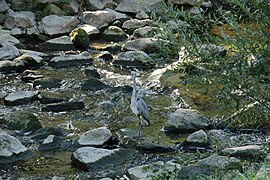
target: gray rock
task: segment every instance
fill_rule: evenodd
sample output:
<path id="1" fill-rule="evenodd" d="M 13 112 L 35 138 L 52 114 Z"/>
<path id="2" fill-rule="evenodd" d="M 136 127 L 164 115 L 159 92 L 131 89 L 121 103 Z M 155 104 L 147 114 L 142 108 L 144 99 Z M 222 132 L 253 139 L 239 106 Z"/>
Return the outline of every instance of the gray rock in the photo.
<path id="1" fill-rule="evenodd" d="M 21 61 L 16 61 L 2 60 L 4 61 L 0 61 L 0 72 L 7 73 L 20 72 L 24 70 L 25 68 L 24 63 Z"/>
<path id="2" fill-rule="evenodd" d="M 98 35 L 99 33 L 100 35 L 100 31 L 95 27 L 87 24 L 84 24 L 77 27 L 80 29 L 86 30 L 85 31 L 88 35 L 89 37 Z"/>
<path id="3" fill-rule="evenodd" d="M 135 18 L 140 19 L 149 19 L 150 18 L 146 12 L 142 10 L 138 12 L 137 11 Z"/>
<path id="4" fill-rule="evenodd" d="M 54 135 L 50 135 L 45 139 L 44 139 L 42 143 L 39 147 L 39 150 L 42 151 L 47 151 L 58 150 L 60 147 L 60 143 L 63 142 L 64 139 L 60 137 Z"/>
<path id="5" fill-rule="evenodd" d="M 135 29 L 141 28 L 147 26 L 154 26 L 156 25 L 155 22 L 149 19 L 140 20 L 138 19 L 130 19 L 132 20 L 128 20 L 123 23 L 122 28 L 123 29 L 127 32 L 127 33 L 132 34 Z"/>
<path id="6" fill-rule="evenodd" d="M 208 142 L 207 134 L 202 130 L 198 130 L 200 131 L 197 131 L 193 133 L 187 137 L 187 142 L 192 143 L 197 143 L 204 144 Z"/>
<path id="7" fill-rule="evenodd" d="M 52 58 L 49 63 L 49 66 L 59 68 L 74 66 L 87 65 L 91 64 L 93 63 L 93 59 L 90 53 L 89 53 L 85 51 L 78 55 L 62 55 Z"/>
<path id="8" fill-rule="evenodd" d="M 136 147 L 137 150 L 142 152 L 157 153 L 155 152 L 162 153 L 166 153 L 174 151 L 172 148 L 166 145 L 165 145 L 158 143 L 153 142 L 152 140 L 148 138 L 144 138 Z"/>
<path id="9" fill-rule="evenodd" d="M 39 75 L 36 71 L 26 70 L 20 74 L 20 76 L 21 80 L 27 83 L 31 83 L 36 79 L 42 78 L 45 76 L 40 74 Z"/>
<path id="10" fill-rule="evenodd" d="M 201 0 L 171 0 L 169 1 L 173 4 L 182 5 L 188 5 L 195 6 L 199 4 L 200 2 L 201 4 Z"/>
<path id="11" fill-rule="evenodd" d="M 0 24 L 3 24 L 4 23 L 5 15 L 1 14 L 0 15 Z"/>
<path id="12" fill-rule="evenodd" d="M 30 131 L 34 132 L 41 128 L 42 128 L 41 124 L 37 116 L 32 113 L 28 112 L 17 112 L 15 113 L 11 113 L 3 117 L 3 120 L 5 124 L 6 124 L 8 129 L 16 130 L 20 130 L 25 132 L 29 132 Z"/>
<path id="13" fill-rule="evenodd" d="M 100 90 L 108 87 L 107 86 L 107 85 L 100 81 L 100 80 L 93 78 L 91 78 L 89 79 L 84 82 L 83 83 L 81 88 L 84 90 Z"/>
<path id="14" fill-rule="evenodd" d="M 41 92 L 38 96 L 39 99 L 42 104 L 49 104 L 56 103 L 60 102 L 67 101 L 73 97 L 68 95 L 67 95 L 63 92 L 51 92 L 45 91 L 47 92 Z"/>
<path id="15" fill-rule="evenodd" d="M 116 166 L 129 160 L 133 158 L 136 152 L 136 150 L 132 149 L 114 149 L 112 150 L 102 149 L 91 147 L 83 147 L 78 149 L 72 154 L 71 161 L 72 159 L 72 164 L 76 166 L 85 170 L 89 171 L 97 169 L 103 169 L 109 166 Z"/>
<path id="16" fill-rule="evenodd" d="M 132 35 L 132 39 L 144 38 L 153 37 L 154 37 L 154 36 L 159 30 L 159 28 L 150 26 L 144 26 L 146 27 L 139 28 L 134 31 Z"/>
<path id="17" fill-rule="evenodd" d="M 44 61 L 43 63 L 43 58 L 39 56 L 35 55 L 32 55 L 24 54 L 14 59 L 14 61 L 22 61 L 25 67 L 28 68 L 37 68 L 43 65 Z"/>
<path id="18" fill-rule="evenodd" d="M 8 2 L 12 3 L 11 4 L 11 8 L 14 10 L 19 11 L 26 8 L 27 7 L 32 7 L 33 4 L 31 3 L 34 1 L 28 0 L 9 0 Z"/>
<path id="19" fill-rule="evenodd" d="M 177 176 L 176 174 L 177 179 L 196 179 L 196 177 L 204 175 L 209 175 L 214 172 L 211 172 L 208 166 L 203 166 L 191 165 L 187 165 L 189 166 L 184 166 L 178 171 L 177 172 Z"/>
<path id="20" fill-rule="evenodd" d="M 35 132 L 34 133 L 31 137 L 31 138 L 40 142 L 44 142 L 42 141 L 47 138 L 50 135 L 54 135 L 59 137 L 63 137 L 65 134 L 63 129 L 61 128 L 48 127 L 46 128 L 42 128 L 38 130 Z"/>
<path id="21" fill-rule="evenodd" d="M 118 20 L 122 23 L 127 20 L 131 19 L 131 17 L 126 14 L 118 12 L 114 10 L 107 8 L 105 10 L 111 13 L 115 16 L 115 20 Z"/>
<path id="22" fill-rule="evenodd" d="M 101 127 L 99 128 L 90 130 L 84 133 L 79 137 L 78 141 L 79 145 L 84 146 L 88 146 L 101 147 L 112 138 L 112 134 L 110 130 L 105 127 Z"/>
<path id="23" fill-rule="evenodd" d="M 99 29 L 106 27 L 110 24 L 115 20 L 115 15 L 108 11 L 102 10 L 104 11 L 100 11 L 101 10 L 97 11 L 88 11 L 84 12 L 84 23 L 88 24 L 89 25 L 93 26 Z"/>
<path id="24" fill-rule="evenodd" d="M 213 173 L 216 170 L 226 170 L 237 169 L 241 169 L 242 165 L 241 161 L 238 159 L 234 157 L 220 156 L 215 154 L 203 159 L 198 161 L 196 165 L 203 167 L 205 166 L 209 167 L 209 168 Z"/>
<path id="25" fill-rule="evenodd" d="M 33 56 L 36 56 L 45 57 L 49 55 L 42 52 L 35 51 L 31 50 L 19 49 L 19 53 L 22 54 Z"/>
<path id="26" fill-rule="evenodd" d="M 209 124 L 209 120 L 198 112 L 197 110 L 187 109 L 183 109 L 181 108 L 170 114 L 168 121 L 165 126 L 164 129 L 165 132 L 172 133 L 179 133 L 190 132 L 194 132 L 201 129 L 205 129 Z"/>
<path id="27" fill-rule="evenodd" d="M 62 10 L 70 15 L 76 15 L 78 12 L 80 7 L 80 3 L 78 1 L 74 0 L 70 1 L 65 1 L 65 2 L 60 4 L 60 6 Z"/>
<path id="28" fill-rule="evenodd" d="M 74 29 L 76 28 L 79 23 L 79 20 L 75 17 L 77 16 L 60 16 L 62 17 L 55 15 L 50 15 L 48 16 L 43 17 L 39 26 L 43 33 L 47 34 L 48 35 L 58 35 L 62 34 L 69 33 Z"/>
<path id="29" fill-rule="evenodd" d="M 128 169 L 128 173 L 127 176 L 132 180 L 150 180 L 158 178 L 159 175 L 164 172 L 164 162 L 160 161 L 156 162 L 153 162 L 155 163 L 139 166 L 138 166 Z"/>
<path id="30" fill-rule="evenodd" d="M 60 112 L 76 110 L 81 110 L 85 108 L 85 106 L 83 102 L 74 102 L 70 101 L 68 102 L 62 102 L 50 104 L 48 104 L 40 109 L 43 111 L 46 112 L 50 111 L 53 112 Z"/>
<path id="31" fill-rule="evenodd" d="M 86 0 L 86 2 L 85 2 L 88 9 L 95 10 L 101 10 L 105 8 L 112 7 L 116 4 L 115 3 L 113 0 Z"/>
<path id="32" fill-rule="evenodd" d="M 13 59 L 19 55 L 19 51 L 15 46 L 11 44 L 7 44 L 0 48 L 0 61 L 1 59 L 6 60 L 8 60 Z"/>
<path id="33" fill-rule="evenodd" d="M 145 52 L 141 51 L 128 51 L 119 54 L 114 58 L 113 63 L 114 66 L 129 67 L 135 67 L 139 69 L 149 69 L 153 67 L 154 65 L 153 60 Z"/>
<path id="34" fill-rule="evenodd" d="M 14 106 L 18 105 L 27 104 L 33 102 L 36 98 L 37 94 L 35 92 L 31 91 L 16 91 L 18 92 L 13 92 L 8 94 L 4 99 L 4 104 L 10 106 Z"/>
<path id="35" fill-rule="evenodd" d="M 101 34 L 103 39 L 105 40 L 112 41 L 123 41 L 128 39 L 128 37 L 126 33 L 120 28 L 116 26 L 110 26 Z"/>
<path id="36" fill-rule="evenodd" d="M 152 53 L 157 52 L 159 51 L 158 40 L 159 39 L 149 38 L 139 38 L 141 39 L 132 40 L 125 43 L 123 47 L 124 50 L 133 51 L 143 51 L 147 53 Z"/>
<path id="37" fill-rule="evenodd" d="M 14 27 L 23 28 L 27 28 L 32 27 L 36 25 L 35 16 L 35 14 L 33 12 L 27 11 L 13 12 L 15 11 L 10 10 L 7 14 L 5 18 L 5 26 L 9 29 L 16 28 Z"/>
<path id="38" fill-rule="evenodd" d="M 266 162 L 270 162 L 270 153 L 267 153 L 265 158 L 264 161 Z"/>
<path id="39" fill-rule="evenodd" d="M 61 84 L 62 80 L 60 79 L 48 77 L 44 77 L 46 78 L 40 78 L 33 81 L 33 85 L 34 87 L 43 88 L 57 88 L 61 87 Z"/>
<path id="40" fill-rule="evenodd" d="M 117 5 L 116 11 L 124 12 L 129 13 L 136 13 L 141 11 L 150 12 L 151 12 L 157 9 L 160 5 L 162 1 L 163 0 L 156 0 L 146 1 L 128 0 L 122 0 L 118 6 Z"/>
<path id="41" fill-rule="evenodd" d="M 265 158 L 266 154 L 263 150 L 262 146 L 256 145 L 248 145 L 239 147 L 226 148 L 223 150 L 222 151 L 223 154 L 236 157 L 247 159 L 255 159 L 253 158 L 261 159 Z"/>
<path id="42" fill-rule="evenodd" d="M 8 4 L 4 1 L 6 0 L 0 0 L 0 13 L 5 13 L 9 8 Z"/>
<path id="43" fill-rule="evenodd" d="M 19 44 L 20 42 L 18 39 L 9 34 L 1 34 L 0 37 L 0 44 L 3 46 L 10 44 Z"/>
<path id="44" fill-rule="evenodd" d="M 57 38 L 51 39 L 45 42 L 38 45 L 39 48 L 43 50 L 49 50 L 60 51 L 75 50 L 75 48 L 72 41 L 70 40 L 69 36 L 65 36 L 67 35 L 63 36 Z"/>
<path id="45" fill-rule="evenodd" d="M 21 29 L 16 27 L 17 28 L 13 28 L 11 31 L 11 35 L 18 36 L 23 34 Z"/>
<path id="46" fill-rule="evenodd" d="M 32 153 L 23 145 L 22 145 L 20 141 L 14 137 L 9 135 L 5 133 L 0 133 L 0 164 L 3 168 L 3 166 L 7 166 L 10 164 L 8 163 L 13 163 L 19 161 L 23 161 L 28 159 L 32 157 Z"/>

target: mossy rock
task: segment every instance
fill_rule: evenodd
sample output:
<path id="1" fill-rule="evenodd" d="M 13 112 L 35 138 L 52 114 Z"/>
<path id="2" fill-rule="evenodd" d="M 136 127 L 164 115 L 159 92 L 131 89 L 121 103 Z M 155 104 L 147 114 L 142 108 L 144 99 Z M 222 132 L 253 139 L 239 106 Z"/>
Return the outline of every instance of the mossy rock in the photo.
<path id="1" fill-rule="evenodd" d="M 113 41 L 123 41 L 128 39 L 128 37 L 126 33 L 120 28 L 116 26 L 111 26 L 107 28 L 102 34 L 102 38 L 106 40 Z"/>
<path id="2" fill-rule="evenodd" d="M 71 40 L 76 48 L 80 50 L 85 50 L 89 48 L 89 46 L 90 42 L 89 37 L 87 33 L 84 29 L 77 28 L 73 30 L 69 35 Z"/>
<path id="3" fill-rule="evenodd" d="M 60 16 L 65 16 L 65 12 L 60 8 L 57 6 L 53 4 L 49 4 L 44 8 L 43 12 L 44 14 L 49 15 L 54 14 Z"/>
<path id="4" fill-rule="evenodd" d="M 42 128 L 41 124 L 37 116 L 36 117 L 33 113 L 27 112 L 18 112 L 16 113 L 12 113 L 5 116 L 2 121 L 3 121 L 4 124 L 6 124 L 8 129 L 17 130 L 21 130 L 26 132 L 28 131 L 32 131 L 34 132 L 41 128 Z"/>

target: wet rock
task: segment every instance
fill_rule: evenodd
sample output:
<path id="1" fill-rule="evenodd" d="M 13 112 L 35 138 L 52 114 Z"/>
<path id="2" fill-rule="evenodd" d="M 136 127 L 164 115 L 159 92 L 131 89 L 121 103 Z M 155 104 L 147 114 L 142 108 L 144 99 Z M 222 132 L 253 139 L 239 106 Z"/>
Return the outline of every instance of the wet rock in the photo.
<path id="1" fill-rule="evenodd" d="M 16 28 L 14 27 L 23 28 L 27 28 L 35 26 L 36 24 L 35 18 L 35 14 L 34 13 L 29 11 L 25 11 L 15 12 L 11 10 L 10 9 L 6 15 L 5 20 L 5 26 L 9 29 Z"/>
<path id="2" fill-rule="evenodd" d="M 126 42 L 124 46 L 123 47 L 124 50 L 133 51 L 143 51 L 147 53 L 153 53 L 159 51 L 159 48 L 157 43 L 158 39 L 150 38 L 141 38 L 139 39 L 133 40 Z"/>
<path id="3" fill-rule="evenodd" d="M 1 0 L 0 3 L 0 13 L 5 13 L 9 8 L 8 4 L 4 1 L 6 0 Z"/>
<path id="4" fill-rule="evenodd" d="M 129 13 L 136 13 L 141 11 L 150 12 L 154 11 L 155 10 L 160 7 L 162 0 L 157 0 L 145 1 L 141 3 L 136 0 L 122 0 L 117 7 L 116 10 L 117 11 Z"/>
<path id="5" fill-rule="evenodd" d="M 99 90 L 107 88 L 107 85 L 102 82 L 101 81 L 97 79 L 92 78 L 87 80 L 82 84 L 82 85 L 81 89 L 86 90 Z"/>
<path id="6" fill-rule="evenodd" d="M 60 147 L 61 142 L 65 141 L 64 140 L 63 138 L 53 135 L 49 135 L 42 143 L 41 145 L 40 143 L 39 150 L 42 151 L 47 151 L 58 150 Z"/>
<path id="7" fill-rule="evenodd" d="M 87 146 L 102 147 L 104 145 L 112 138 L 112 134 L 110 130 L 105 127 L 101 127 L 99 128 L 90 130 L 84 133 L 80 136 L 78 140 L 78 144 L 82 146 Z"/>
<path id="8" fill-rule="evenodd" d="M 136 150 L 132 149 L 114 149 L 112 150 L 102 149 L 91 147 L 83 147 L 78 149 L 72 154 L 71 161 L 72 159 L 72 164 L 76 166 L 85 170 L 89 171 L 97 169 L 102 169 L 106 168 L 110 166 L 116 166 L 129 160 L 133 158 L 136 152 Z"/>
<path id="9" fill-rule="evenodd" d="M 24 63 L 21 61 L 16 61 L 2 60 L 4 61 L 0 61 L 0 72 L 7 73 L 20 72 L 24 70 L 25 68 Z"/>
<path id="10" fill-rule="evenodd" d="M 145 52 L 141 51 L 128 51 L 118 54 L 118 55 L 113 61 L 113 65 L 116 66 L 133 67 L 135 67 L 139 69 L 149 69 L 153 67 L 154 67 L 154 65 L 153 61 Z"/>
<path id="11" fill-rule="evenodd" d="M 45 127 L 47 128 L 42 128 L 38 130 L 32 134 L 31 138 L 38 141 L 42 141 L 50 135 L 54 135 L 59 137 L 63 137 L 65 134 L 63 129 L 61 128 L 49 127 Z"/>
<path id="12" fill-rule="evenodd" d="M 193 133 L 187 137 L 187 142 L 192 143 L 197 143 L 204 144 L 208 142 L 207 134 L 202 130 L 198 130 L 200 131 L 197 131 Z"/>
<path id="13" fill-rule="evenodd" d="M 126 21 L 127 20 L 131 19 L 131 17 L 126 14 L 117 12 L 117 11 L 107 8 L 105 10 L 110 12 L 111 13 L 115 16 L 115 20 L 118 20 L 122 23 Z"/>
<path id="14" fill-rule="evenodd" d="M 20 130 L 24 132 L 30 132 L 28 131 L 34 132 L 41 128 L 42 128 L 41 124 L 37 116 L 32 113 L 28 112 L 17 112 L 15 113 L 11 113 L 3 117 L 4 124 L 8 126 L 6 127 L 9 129 L 16 130 Z"/>
<path id="15" fill-rule="evenodd" d="M 59 68 L 74 66 L 87 65 L 91 64 L 93 63 L 93 59 L 90 53 L 89 53 L 85 51 L 78 55 L 63 55 L 52 58 L 49 63 L 49 66 Z"/>
<path id="16" fill-rule="evenodd" d="M 85 2 L 88 9 L 95 10 L 101 10 L 105 8 L 112 7 L 116 4 L 115 3 L 113 0 L 107 0 L 103 1 L 97 0 L 88 0 Z"/>
<path id="17" fill-rule="evenodd" d="M 20 141 L 14 137 L 9 135 L 9 134 L 4 133 L 0 133 L 0 162 L 1 168 L 3 168 L 11 164 L 8 163 L 14 163 L 18 161 L 23 161 L 28 159 L 32 157 L 32 153 L 23 145 L 22 145 Z"/>
<path id="18" fill-rule="evenodd" d="M 75 48 L 72 42 L 68 36 L 62 36 L 57 38 L 51 39 L 45 42 L 38 45 L 39 48 L 45 50 L 61 51 L 74 50 Z"/>
<path id="19" fill-rule="evenodd" d="M 37 95 L 35 92 L 31 91 L 16 91 L 18 92 L 13 92 L 8 94 L 4 99 L 4 104 L 9 106 L 13 106 L 25 104 L 31 103 L 36 99 Z"/>
<path id="20" fill-rule="evenodd" d="M 84 73 L 87 77 L 91 78 L 95 78 L 100 79 L 101 77 L 97 70 L 93 67 L 89 67 L 91 68 L 85 70 Z"/>
<path id="21" fill-rule="evenodd" d="M 164 172 L 164 162 L 160 161 L 156 162 L 153 162 L 155 163 L 139 166 L 138 166 L 128 169 L 128 173 L 127 175 L 130 179 L 143 180 L 148 180 L 155 179 L 159 177 L 160 174 Z"/>
<path id="22" fill-rule="evenodd" d="M 4 60 L 8 60 L 13 59 L 19 55 L 19 51 L 14 45 L 10 44 L 8 44 L 4 45 L 4 46 L 0 48 L 0 60 L 2 59 Z"/>
<path id="23" fill-rule="evenodd" d="M 77 49 L 81 50 L 85 50 L 89 49 L 89 46 L 90 42 L 89 37 L 87 33 L 84 29 L 80 28 L 75 28 L 69 35 L 71 40 L 76 48 Z"/>
<path id="24" fill-rule="evenodd" d="M 8 34 L 1 34 L 0 37 L 0 44 L 3 46 L 10 44 L 14 44 L 12 45 L 17 44 L 21 43 L 20 42 L 18 39 L 7 33 Z"/>
<path id="25" fill-rule="evenodd" d="M 102 60 L 106 62 L 111 62 L 113 59 L 113 55 L 108 51 L 103 51 L 101 52 L 95 57 Z"/>
<path id="26" fill-rule="evenodd" d="M 100 32 L 96 27 L 86 24 L 82 24 L 84 25 L 81 25 L 77 28 L 81 29 L 85 30 L 85 31 L 88 35 L 90 38 L 91 40 L 92 38 L 90 37 L 94 37 L 100 34 Z"/>
<path id="27" fill-rule="evenodd" d="M 149 19 L 140 20 L 136 19 L 133 19 L 125 21 L 123 25 L 122 24 L 122 29 L 124 29 L 128 34 L 132 34 L 134 30 L 147 26 L 155 26 L 155 22 Z"/>
<path id="28" fill-rule="evenodd" d="M 79 20 L 74 16 L 62 16 L 62 17 L 55 15 L 51 15 L 43 17 L 40 24 L 40 30 L 41 28 L 42 32 L 48 35 L 58 35 L 62 34 L 69 33 L 74 29 L 76 28 L 79 22 Z"/>
<path id="29" fill-rule="evenodd" d="M 45 78 L 40 78 L 33 81 L 33 85 L 34 87 L 43 88 L 57 88 L 61 87 L 61 84 L 62 80 L 60 79 L 48 77 L 43 77 Z"/>
<path id="30" fill-rule="evenodd" d="M 66 15 L 64 11 L 60 8 L 54 4 L 49 3 L 43 10 L 43 13 L 47 15 L 52 14 L 59 16 L 63 16 Z"/>
<path id="31" fill-rule="evenodd" d="M 111 26 L 106 29 L 105 30 L 101 35 L 104 40 L 113 41 L 122 41 L 127 40 L 128 37 L 126 33 L 120 28 L 116 26 Z"/>
<path id="32" fill-rule="evenodd" d="M 75 102 L 69 101 L 71 102 L 62 102 L 50 104 L 48 104 L 44 107 L 41 108 L 41 110 L 46 112 L 49 111 L 56 112 L 60 112 L 76 110 L 81 110 L 85 108 L 85 106 L 83 102 Z"/>
<path id="33" fill-rule="evenodd" d="M 99 29 L 106 27 L 110 24 L 115 20 L 115 15 L 108 11 L 102 10 L 104 11 L 100 11 L 101 10 L 97 11 L 88 11 L 84 12 L 84 23 L 91 25 Z"/>
<path id="34" fill-rule="evenodd" d="M 144 26 L 146 27 L 139 28 L 135 30 L 134 31 L 132 35 L 132 39 L 145 38 L 152 37 L 160 30 L 156 27 L 148 26 Z"/>
<path id="35" fill-rule="evenodd" d="M 25 67 L 28 68 L 37 68 L 43 65 L 44 61 L 43 63 L 43 58 L 39 56 L 35 55 L 32 55 L 24 54 L 14 59 L 15 61 L 17 60 L 22 61 Z"/>
<path id="36" fill-rule="evenodd" d="M 200 114 L 197 110 L 187 109 L 183 109 L 181 108 L 170 114 L 168 121 L 165 126 L 164 129 L 165 132 L 170 133 L 179 133 L 190 132 L 194 132 L 198 130 L 207 128 L 208 125 L 209 127 L 209 120 L 205 117 Z"/>
<path id="37" fill-rule="evenodd" d="M 45 91 L 47 92 L 41 92 L 38 96 L 38 97 L 40 101 L 40 103 L 45 104 L 57 103 L 60 102 L 67 101 L 72 98 L 71 97 L 67 95 L 63 92 L 51 92 Z"/>
<path id="38" fill-rule="evenodd" d="M 223 150 L 222 151 L 223 154 L 236 157 L 247 159 L 255 159 L 255 158 L 259 159 L 263 159 L 266 155 L 266 154 L 263 150 L 262 146 L 256 145 L 247 145 L 245 146 L 237 147 L 227 148 Z"/>

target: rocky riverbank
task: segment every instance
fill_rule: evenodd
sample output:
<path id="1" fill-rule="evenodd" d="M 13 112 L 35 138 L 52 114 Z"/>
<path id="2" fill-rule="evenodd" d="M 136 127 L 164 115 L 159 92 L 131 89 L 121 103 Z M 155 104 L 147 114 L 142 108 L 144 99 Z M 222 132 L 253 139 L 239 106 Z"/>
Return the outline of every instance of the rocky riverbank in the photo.
<path id="1" fill-rule="evenodd" d="M 267 145 L 269 139 L 266 132 L 249 130 L 236 133 L 221 126 L 218 130 L 214 118 L 206 116 L 186 103 L 178 90 L 160 82 L 161 77 L 165 82 L 177 74 L 169 75 L 177 60 L 170 65 L 154 55 L 159 49 L 158 43 L 169 43 L 156 37 L 162 29 L 150 17 L 153 12 L 162 17 L 160 5 L 163 0 L 153 0 L 140 3 L 134 0 L 106 0 L 102 1 L 90 0 L 82 2 L 74 0 L 59 1 L 0 0 L 0 151 L 0 179 L 159 179 L 164 179 L 170 176 L 185 179 L 201 176 L 210 176 L 219 171 L 227 180 L 237 177 L 245 179 L 246 170 L 257 170 L 259 177 L 267 176 L 269 157 Z M 138 119 L 132 113 L 129 106 L 132 89 L 129 67 L 138 68 L 138 85 L 146 91 L 145 99 L 150 109 L 151 126 L 143 129 L 143 140 L 136 139 Z M 211 9 L 211 2 L 205 2 L 189 0 L 170 0 L 175 6 L 182 7 L 191 15 Z M 201 46 L 204 53 L 214 49 L 216 53 L 226 53 L 223 47 L 212 45 Z M 77 36 L 77 32 L 85 32 L 87 36 Z M 187 23 L 180 21 L 171 23 L 181 23 L 188 28 Z M 84 40 L 73 40 L 78 37 Z"/>

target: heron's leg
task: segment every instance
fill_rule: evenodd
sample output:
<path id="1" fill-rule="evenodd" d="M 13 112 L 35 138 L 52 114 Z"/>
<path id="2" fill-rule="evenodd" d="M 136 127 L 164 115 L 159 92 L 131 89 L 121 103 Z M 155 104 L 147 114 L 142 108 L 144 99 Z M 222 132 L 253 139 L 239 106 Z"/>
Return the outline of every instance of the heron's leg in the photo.
<path id="1" fill-rule="evenodd" d="M 139 120 L 138 133 L 138 139 L 141 139 L 142 137 L 142 126 L 140 117 L 139 116 Z"/>

